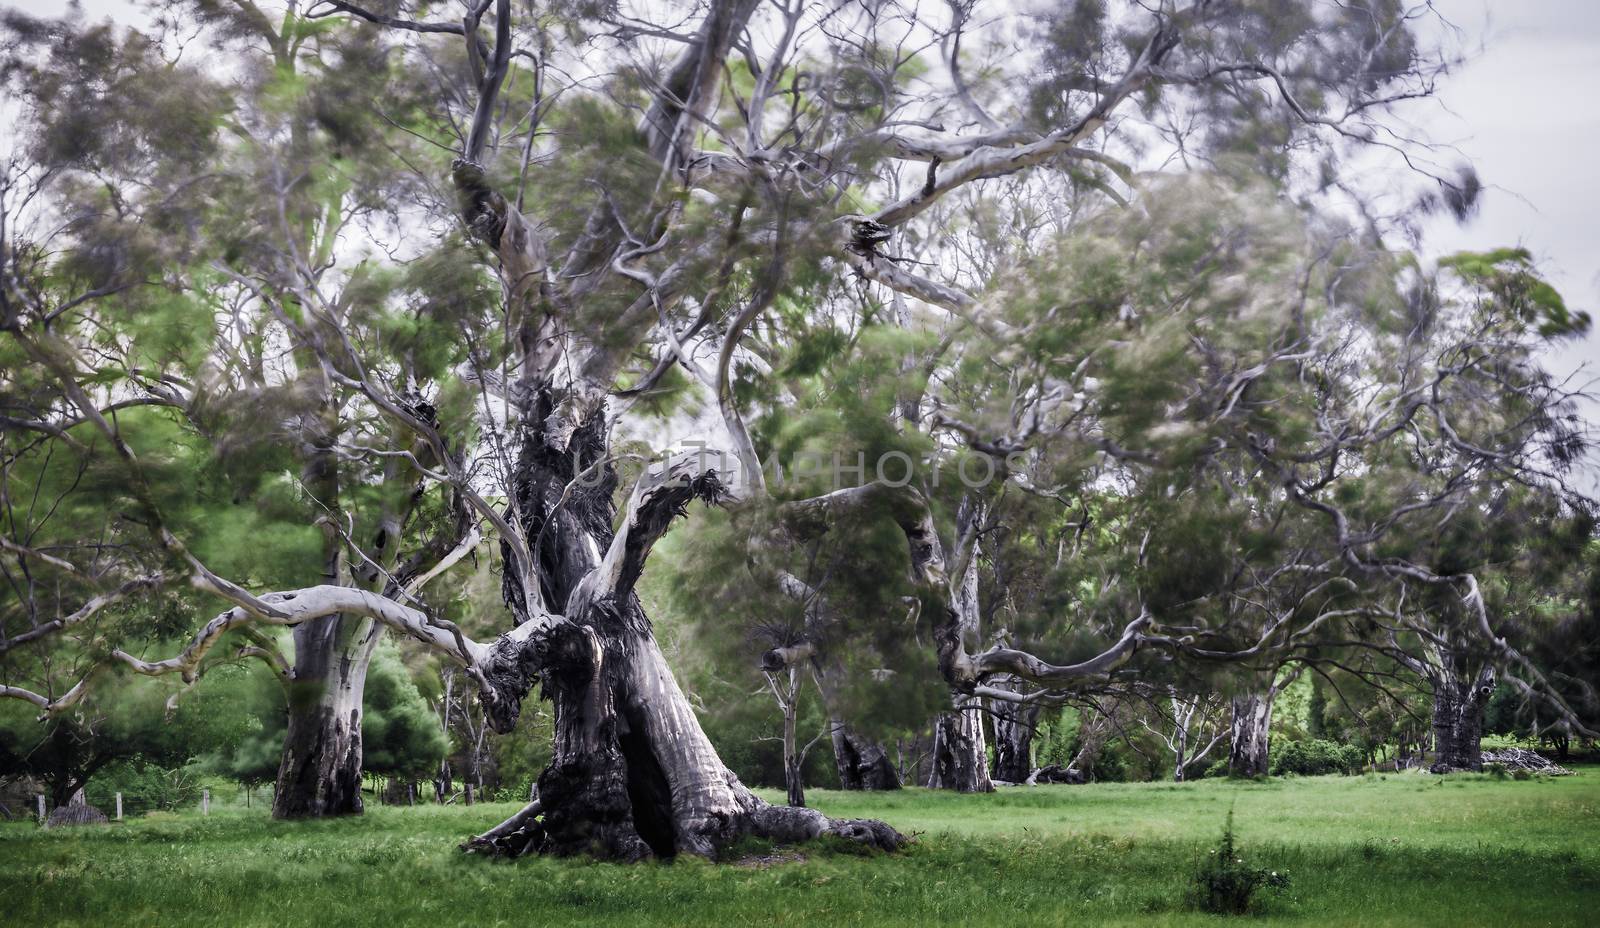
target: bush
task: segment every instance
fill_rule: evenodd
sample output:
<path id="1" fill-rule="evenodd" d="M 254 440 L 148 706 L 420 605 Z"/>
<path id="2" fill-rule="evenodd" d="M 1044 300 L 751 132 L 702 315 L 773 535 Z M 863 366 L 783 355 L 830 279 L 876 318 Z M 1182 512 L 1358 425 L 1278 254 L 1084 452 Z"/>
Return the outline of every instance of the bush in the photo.
<path id="1" fill-rule="evenodd" d="M 1239 915 L 1248 911 L 1255 893 L 1263 887 L 1280 890 L 1289 886 L 1289 874 L 1252 866 L 1243 861 L 1237 849 L 1233 829 L 1233 812 L 1229 810 L 1221 843 L 1204 858 L 1196 875 L 1196 905 L 1203 911 L 1214 914 Z"/>
<path id="2" fill-rule="evenodd" d="M 194 806 L 200 802 L 201 786 L 199 768 L 193 765 L 169 767 L 136 759 L 110 764 L 91 779 L 85 790 L 85 801 L 103 810 L 113 810 L 116 792 L 124 793 L 126 814 L 131 815 L 153 810 L 169 811 Z"/>
<path id="3" fill-rule="evenodd" d="M 1318 739 L 1309 739 L 1300 741 L 1280 741 L 1272 747 L 1269 768 L 1270 774 L 1276 776 L 1288 774 L 1311 776 L 1335 773 L 1349 775 L 1360 771 L 1364 759 L 1359 748 Z"/>
<path id="4" fill-rule="evenodd" d="M 1223 778 L 1229 776 L 1230 771 L 1227 759 L 1219 759 L 1207 767 L 1203 774 L 1203 778 Z"/>

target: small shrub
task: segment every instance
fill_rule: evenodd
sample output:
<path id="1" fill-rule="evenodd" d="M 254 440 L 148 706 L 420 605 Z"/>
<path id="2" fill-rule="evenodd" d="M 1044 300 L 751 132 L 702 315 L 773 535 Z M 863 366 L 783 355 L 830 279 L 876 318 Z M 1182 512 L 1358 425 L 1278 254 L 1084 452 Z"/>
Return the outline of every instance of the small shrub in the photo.
<path id="1" fill-rule="evenodd" d="M 1281 741 L 1273 746 L 1270 762 L 1269 771 L 1274 777 L 1292 774 L 1311 776 L 1333 774 L 1351 775 L 1360 771 L 1364 758 L 1359 748 L 1319 739 L 1309 739 L 1297 741 Z"/>
<path id="2" fill-rule="evenodd" d="M 1204 774 L 1204 778 L 1223 778 L 1229 776 L 1229 767 L 1227 759 L 1219 759 L 1206 768 Z"/>
<path id="3" fill-rule="evenodd" d="M 1530 771 L 1524 768 L 1518 768 L 1512 772 L 1512 778 L 1517 781 L 1526 781 L 1532 779 L 1533 775 Z"/>
<path id="4" fill-rule="evenodd" d="M 1229 810 L 1221 843 L 1204 858 L 1196 875 L 1196 905 L 1203 911 L 1214 914 L 1239 915 L 1248 911 L 1255 893 L 1263 887 L 1280 890 L 1289 886 L 1289 874 L 1252 866 L 1243 860 L 1237 848 L 1233 828 L 1233 812 Z"/>
<path id="5" fill-rule="evenodd" d="M 1483 771 L 1493 779 L 1500 780 L 1506 779 L 1508 775 L 1506 765 L 1498 763 L 1490 763 L 1483 766 Z"/>

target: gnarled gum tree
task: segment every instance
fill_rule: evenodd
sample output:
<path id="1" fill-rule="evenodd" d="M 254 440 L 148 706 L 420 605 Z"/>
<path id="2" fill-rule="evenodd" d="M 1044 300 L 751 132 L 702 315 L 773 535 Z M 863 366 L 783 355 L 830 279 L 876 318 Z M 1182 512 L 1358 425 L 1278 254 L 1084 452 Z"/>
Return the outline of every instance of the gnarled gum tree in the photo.
<path id="1" fill-rule="evenodd" d="M 146 281 L 61 295 L 44 260 L 23 266 L 19 244 L 6 239 L 3 319 L 8 338 L 45 371 L 37 430 L 65 442 L 66 422 L 89 424 L 124 464 L 156 564 L 228 604 L 173 657 L 153 661 L 113 648 L 108 661 L 139 673 L 196 676 L 225 637 L 275 625 L 353 643 L 386 626 L 459 665 L 477 684 L 491 725 L 508 731 L 535 684 L 555 704 L 555 755 L 527 809 L 471 842 L 494 852 L 586 853 L 622 859 L 711 852 L 746 833 L 793 841 L 830 833 L 888 848 L 904 840 L 888 826 L 766 805 L 723 767 L 657 645 L 635 589 L 653 546 L 694 501 L 732 508 L 756 579 L 800 598 L 817 592 L 766 556 L 868 516 L 899 531 L 907 592 L 963 719 L 981 698 L 1024 704 L 1112 680 L 1139 653 L 1241 662 L 1291 649 L 1354 606 L 1317 597 L 1247 638 L 1123 583 L 1088 610 L 1114 632 L 1094 652 L 1058 665 L 1014 644 L 983 647 L 967 588 L 988 516 L 968 518 L 941 538 L 942 501 L 923 473 L 796 497 L 764 476 L 762 422 L 793 401 L 796 318 L 854 317 L 867 282 L 914 305 L 896 324 L 934 336 L 895 369 L 927 372 L 885 421 L 941 452 L 983 455 L 1003 479 L 963 490 L 970 513 L 992 513 L 1001 488 L 1022 485 L 1058 495 L 1086 490 L 1088 471 L 1132 476 L 1157 493 L 1171 473 L 1243 474 L 1256 499 L 1329 515 L 1341 564 L 1386 576 L 1425 570 L 1376 560 L 1337 509 L 1316 496 L 1346 456 L 1432 419 L 1440 441 L 1461 450 L 1435 379 L 1373 387 L 1376 410 L 1319 417 L 1310 359 L 1362 296 L 1384 292 L 1382 273 L 1346 293 L 1342 267 L 1267 186 L 1145 182 L 1113 155 L 1164 139 L 1194 157 L 1303 185 L 1306 150 L 1335 178 L 1346 145 L 1413 147 L 1386 134 L 1380 116 L 1395 103 L 1427 93 L 1436 70 L 1410 32 L 1427 5 L 1193 2 L 1066 5 L 1018 27 L 988 25 L 980 77 L 966 77 L 975 5 L 939 9 L 723 0 L 626 12 L 610 5 L 527 9 L 508 1 L 286 4 L 279 14 L 239 0 L 192 7 L 231 62 L 284 46 L 316 55 L 330 74 L 379 74 L 350 92 L 376 116 L 365 128 L 414 171 L 390 217 L 397 237 L 452 223 L 476 244 L 482 264 L 431 264 L 432 273 L 491 271 L 500 295 L 490 308 L 422 305 L 413 319 L 449 319 L 427 336 L 455 348 L 427 369 L 369 347 L 383 323 L 360 312 L 398 300 L 355 269 L 327 275 L 350 246 L 335 236 L 319 251 L 281 234 L 270 282 L 221 258 L 216 285 L 271 318 L 262 337 L 319 386 L 312 447 L 398 463 L 399 480 L 436 488 L 465 519 L 408 574 L 380 564 L 371 583 L 323 582 L 258 594 L 212 570 L 173 526 L 110 408 L 162 391 L 158 377 L 100 381 L 88 343 L 61 331 Z M 686 372 L 712 399 L 723 453 L 679 452 L 652 461 L 630 486 L 621 486 L 618 418 Z M 470 640 L 417 594 L 472 547 L 475 524 L 501 544 L 508 631 L 489 642 Z M 1013 184 L 1056 215 L 1004 264 L 966 267 L 954 207 L 982 205 L 992 182 Z M 64 712 L 88 695 L 88 679 L 59 695 L 7 684 L 2 693 Z M 952 724 L 952 768 L 980 783 L 988 777 L 978 747 Z M 343 145 L 350 124 L 314 106 L 301 130 Z M 386 445 L 354 447 L 345 417 L 364 417 L 393 431 Z M 332 512 L 322 529 L 337 541 L 344 510 L 332 488 L 311 494 Z M 921 242 L 931 270 L 897 260 L 896 244 Z M 1301 431 L 1269 428 L 1279 408 L 1297 403 Z M 1469 201 L 1472 183 L 1438 177 L 1445 200 Z M 286 193 L 274 205 L 292 234 L 300 201 Z M 1107 227 L 1073 244 L 1080 210 Z M 208 135 L 223 152 L 241 144 L 225 123 Z M 355 195 L 320 189 L 321 203 L 341 210 Z M 330 693 L 329 719 L 348 718 L 349 699 Z M 401 265 L 426 249 L 413 242 L 388 254 Z M 375 225 L 344 233 L 389 245 Z M 52 557 L 10 538 L 19 558 Z M 995 402 L 971 406 L 974 378 Z M 55 630 L 101 608 L 92 598 Z M 1155 374 L 1150 392 L 1117 389 Z M 351 546 L 328 541 L 329 565 Z M 415 104 L 391 114 L 389 93 Z M 116 101 L 116 85 L 87 91 Z"/>

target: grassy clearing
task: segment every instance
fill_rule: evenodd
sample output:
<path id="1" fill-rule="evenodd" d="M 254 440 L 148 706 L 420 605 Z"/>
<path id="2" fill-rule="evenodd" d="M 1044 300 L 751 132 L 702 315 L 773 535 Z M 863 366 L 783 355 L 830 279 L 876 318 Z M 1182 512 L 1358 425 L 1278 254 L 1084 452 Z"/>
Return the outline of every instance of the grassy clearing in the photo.
<path id="1" fill-rule="evenodd" d="M 897 925 L 1214 924 L 1223 920 L 1189 910 L 1186 897 L 1198 859 L 1216 843 L 1226 811 L 1232 805 L 1243 852 L 1254 863 L 1291 872 L 1291 890 L 1268 900 L 1251 924 L 1422 925 L 1589 925 L 1600 903 L 1600 767 L 1580 777 L 1522 782 L 1480 776 L 1292 779 L 1267 783 L 1119 784 L 1010 790 L 974 798 L 914 790 L 887 795 L 815 792 L 813 804 L 833 815 L 881 817 L 921 836 L 918 845 L 900 855 L 865 858 L 843 851 L 805 848 L 804 859 L 763 868 L 697 861 L 629 866 L 535 859 L 506 864 L 463 857 L 454 843 L 514 807 L 376 809 L 357 821 L 272 823 L 261 810 L 155 817 L 120 826 L 51 834 L 22 823 L 0 826 L 0 923 L 33 926 L 76 924 L 249 925 L 636 925 Z"/>

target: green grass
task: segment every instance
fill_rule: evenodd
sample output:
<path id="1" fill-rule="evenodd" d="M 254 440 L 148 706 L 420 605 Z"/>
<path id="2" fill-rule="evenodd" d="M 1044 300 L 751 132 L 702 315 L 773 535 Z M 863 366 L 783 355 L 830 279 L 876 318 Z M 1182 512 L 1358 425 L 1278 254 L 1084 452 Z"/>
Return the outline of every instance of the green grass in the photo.
<path id="1" fill-rule="evenodd" d="M 1267 900 L 1250 924 L 1419 925 L 1590 925 L 1600 906 L 1600 767 L 1579 777 L 1518 782 L 1484 776 L 1313 778 L 1254 783 L 1114 784 L 1013 789 L 978 797 L 913 790 L 885 795 L 812 792 L 813 804 L 834 816 L 878 816 L 920 836 L 917 845 L 898 855 L 869 857 L 805 847 L 805 859 L 759 868 L 694 860 L 632 866 L 538 859 L 494 863 L 458 854 L 455 844 L 514 806 L 376 808 L 358 820 L 286 824 L 270 822 L 260 809 L 161 817 L 84 830 L 45 832 L 20 822 L 0 826 L 0 923 L 33 926 L 73 924 L 426 926 L 675 925 L 721 928 L 750 925 L 899 925 L 1216 924 L 1226 920 L 1190 910 L 1186 899 L 1197 861 L 1216 841 L 1230 806 L 1246 860 L 1291 873 L 1291 889 Z"/>

